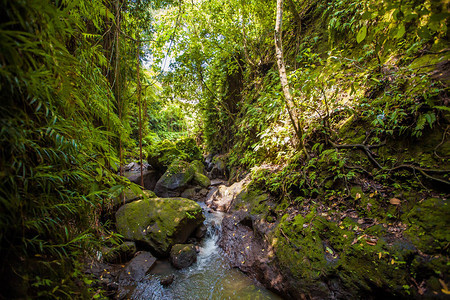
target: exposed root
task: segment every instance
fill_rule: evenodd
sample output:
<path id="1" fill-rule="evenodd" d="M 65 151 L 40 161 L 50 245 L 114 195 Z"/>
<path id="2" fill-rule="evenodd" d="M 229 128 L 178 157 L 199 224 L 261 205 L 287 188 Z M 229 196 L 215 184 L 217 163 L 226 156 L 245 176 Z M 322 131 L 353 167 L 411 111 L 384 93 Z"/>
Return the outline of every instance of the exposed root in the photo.
<path id="1" fill-rule="evenodd" d="M 371 145 L 359 144 L 346 144 L 340 145 L 333 142 L 329 141 L 332 146 L 337 149 L 361 149 L 366 155 L 371 163 L 377 168 L 385 171 L 390 172 L 402 169 L 408 169 L 413 171 L 413 172 L 417 171 L 427 178 L 433 181 L 438 182 L 450 186 L 450 182 L 449 181 L 432 176 L 428 173 L 450 174 L 450 170 L 436 169 L 431 169 L 419 167 L 409 164 L 402 164 L 393 168 L 388 169 L 380 164 L 380 163 L 373 157 L 377 155 L 371 151 L 371 149 L 383 146 L 384 144 Z"/>

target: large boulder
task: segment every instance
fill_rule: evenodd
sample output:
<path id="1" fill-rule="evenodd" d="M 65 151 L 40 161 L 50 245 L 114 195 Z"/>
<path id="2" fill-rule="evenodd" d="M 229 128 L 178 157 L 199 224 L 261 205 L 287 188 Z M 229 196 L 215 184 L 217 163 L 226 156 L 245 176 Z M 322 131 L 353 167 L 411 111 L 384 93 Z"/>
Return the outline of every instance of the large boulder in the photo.
<path id="1" fill-rule="evenodd" d="M 193 244 L 177 244 L 172 247 L 172 248 L 170 252 L 170 260 L 173 266 L 178 269 L 186 268 L 193 264 L 197 259 L 197 253 Z"/>
<path id="2" fill-rule="evenodd" d="M 176 197 L 180 196 L 183 191 L 187 186 L 189 182 L 194 178 L 195 172 L 194 168 L 188 163 L 184 161 L 176 160 L 169 167 L 162 177 L 157 181 L 154 192 L 160 197 Z"/>
<path id="3" fill-rule="evenodd" d="M 143 242 L 147 244 L 160 256 L 167 256 L 172 246 L 176 244 L 184 243 L 194 230 L 203 223 L 204 219 L 201 207 L 195 202 L 191 200 L 182 198 L 153 198 L 149 199 L 138 200 L 122 206 L 116 213 L 116 226 L 119 233 L 123 235 L 126 239 Z"/>
<path id="4" fill-rule="evenodd" d="M 113 211 L 116 211 L 119 207 L 123 205 L 137 200 L 142 199 L 145 197 L 151 198 L 155 198 L 157 197 L 155 193 L 153 191 L 149 190 L 144 190 L 139 187 L 137 187 L 134 191 L 130 188 L 128 188 L 124 189 L 122 193 L 115 197 L 111 198 L 110 206 L 111 205 Z"/>

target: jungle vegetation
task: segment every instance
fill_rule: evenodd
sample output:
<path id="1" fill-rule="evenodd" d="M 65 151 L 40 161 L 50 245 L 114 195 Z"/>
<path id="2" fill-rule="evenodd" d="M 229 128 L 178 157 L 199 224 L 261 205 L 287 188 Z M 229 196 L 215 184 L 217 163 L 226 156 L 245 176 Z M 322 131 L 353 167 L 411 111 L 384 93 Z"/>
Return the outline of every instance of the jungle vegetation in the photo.
<path id="1" fill-rule="evenodd" d="M 117 242 L 121 238 L 99 219 L 108 206 L 108 199 L 116 197 L 127 187 L 138 188 L 121 176 L 121 165 L 138 160 L 180 138 L 192 137 L 204 152 L 226 156 L 231 181 L 246 172 L 252 172 L 258 188 L 268 193 L 283 206 L 308 207 L 313 202 L 345 210 L 350 208 L 393 224 L 402 220 L 403 211 L 398 208 L 397 199 L 409 199 L 405 211 L 423 198 L 431 196 L 447 201 L 450 183 L 449 98 L 450 69 L 448 32 L 449 2 L 432 0 L 303 0 L 270 1 L 262 0 L 94 0 L 1 0 L 0 53 L 1 124 L 0 143 L 0 248 L 2 281 L 9 284 L 3 295 L 50 298 L 102 298 L 102 291 L 91 287 L 92 280 L 81 272 L 83 257 L 92 256 L 104 242 Z M 448 282 L 448 236 L 443 235 L 429 252 L 442 258 L 435 277 Z M 352 187 L 367 181 L 370 200 Z M 448 224 L 448 214 L 436 221 L 440 233 Z"/>

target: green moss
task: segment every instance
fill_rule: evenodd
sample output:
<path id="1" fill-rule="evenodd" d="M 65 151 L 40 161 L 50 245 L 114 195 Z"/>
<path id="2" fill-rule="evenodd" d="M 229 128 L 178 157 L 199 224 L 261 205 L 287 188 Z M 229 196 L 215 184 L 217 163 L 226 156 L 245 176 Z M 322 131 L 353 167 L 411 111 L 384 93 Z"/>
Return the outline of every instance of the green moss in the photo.
<path id="1" fill-rule="evenodd" d="M 288 269 L 298 282 L 298 288 L 305 291 L 320 289 L 323 278 L 332 278 L 336 276 L 340 279 L 341 283 L 347 290 L 356 295 L 371 291 L 375 288 L 380 289 L 389 288 L 394 295 L 407 295 L 402 286 L 408 284 L 411 275 L 404 261 L 415 255 L 414 247 L 406 242 L 400 242 L 389 245 L 380 237 L 375 244 L 362 234 L 357 235 L 354 230 L 357 225 L 352 219 L 346 218 L 339 224 L 318 215 L 313 211 L 305 216 L 297 215 L 289 223 L 289 215 L 284 215 L 275 232 L 273 244 L 282 267 Z M 379 232 L 383 233 L 382 228 L 374 229 L 366 234 L 375 235 Z"/>
<path id="2" fill-rule="evenodd" d="M 405 220 L 409 224 L 409 228 L 404 232 L 419 249 L 428 254 L 435 254 L 442 253 L 444 250 L 448 252 L 448 244 L 450 240 L 450 232 L 448 229 L 448 223 L 450 219 L 450 208 L 446 200 L 435 198 L 428 198 L 421 202 L 416 204 L 412 210 L 406 215 Z"/>
<path id="3" fill-rule="evenodd" d="M 209 178 L 201 173 L 195 172 L 193 180 L 194 180 L 194 183 L 196 183 L 202 187 L 206 188 L 206 187 L 210 186 L 211 183 Z"/>
<path id="4" fill-rule="evenodd" d="M 167 253 L 173 244 L 183 242 L 194 229 L 204 221 L 201 208 L 196 202 L 182 198 L 152 198 L 154 199 L 140 200 L 125 205 L 120 208 L 116 214 L 116 225 L 118 232 L 128 239 L 146 242 L 158 252 L 161 254 Z"/>
<path id="5" fill-rule="evenodd" d="M 147 150 L 149 154 L 148 159 L 149 164 L 156 169 L 163 169 L 171 164 L 174 160 L 184 160 L 189 162 L 196 160 L 200 160 L 203 158 L 200 150 L 197 146 L 195 142 L 192 138 L 183 138 L 174 143 L 168 140 L 164 140 L 148 148 Z"/>
<path id="6" fill-rule="evenodd" d="M 262 218 L 268 214 L 268 209 L 266 201 L 268 200 L 268 195 L 250 185 L 239 193 L 236 197 L 234 201 L 234 207 L 238 209 L 245 208 L 249 209 L 251 214 L 263 214 Z"/>
<path id="7" fill-rule="evenodd" d="M 175 144 L 177 149 L 186 155 L 188 161 L 200 160 L 204 159 L 203 158 L 202 154 L 195 141 L 193 138 L 185 137 L 187 138 L 182 138 L 178 140 Z"/>
<path id="8" fill-rule="evenodd" d="M 158 181 L 156 189 L 161 186 L 170 190 L 174 190 L 180 187 L 186 186 L 193 178 L 195 174 L 194 168 L 188 163 L 184 161 L 176 160 L 169 166 L 167 170 L 162 177 Z"/>
<path id="9" fill-rule="evenodd" d="M 382 237 L 386 235 L 387 234 L 387 230 L 382 224 L 378 224 L 373 226 L 372 226 L 366 229 L 365 232 L 366 234 L 374 236 Z"/>
<path id="10" fill-rule="evenodd" d="M 191 162 L 191 164 L 195 170 L 196 173 L 204 174 L 204 166 L 202 162 L 198 160 L 195 160 Z"/>

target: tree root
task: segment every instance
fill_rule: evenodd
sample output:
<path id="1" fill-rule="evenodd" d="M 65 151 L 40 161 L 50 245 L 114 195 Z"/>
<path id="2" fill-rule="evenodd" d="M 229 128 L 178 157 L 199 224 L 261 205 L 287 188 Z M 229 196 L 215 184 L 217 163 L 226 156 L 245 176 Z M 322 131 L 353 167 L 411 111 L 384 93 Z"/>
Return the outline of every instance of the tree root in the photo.
<path id="1" fill-rule="evenodd" d="M 388 168 L 382 166 L 374 157 L 376 155 L 371 149 L 380 147 L 386 144 L 384 143 L 375 145 L 355 144 L 346 144 L 340 145 L 333 142 L 329 141 L 332 146 L 337 149 L 358 149 L 362 150 L 366 155 L 371 163 L 377 168 L 385 171 L 390 172 L 402 169 L 408 169 L 413 171 L 413 172 L 417 171 L 427 178 L 433 181 L 438 182 L 450 186 L 450 182 L 449 181 L 432 176 L 427 173 L 432 173 L 449 174 L 450 170 L 436 169 L 431 169 L 419 167 L 409 164 L 402 164 L 393 168 L 388 169 Z"/>

